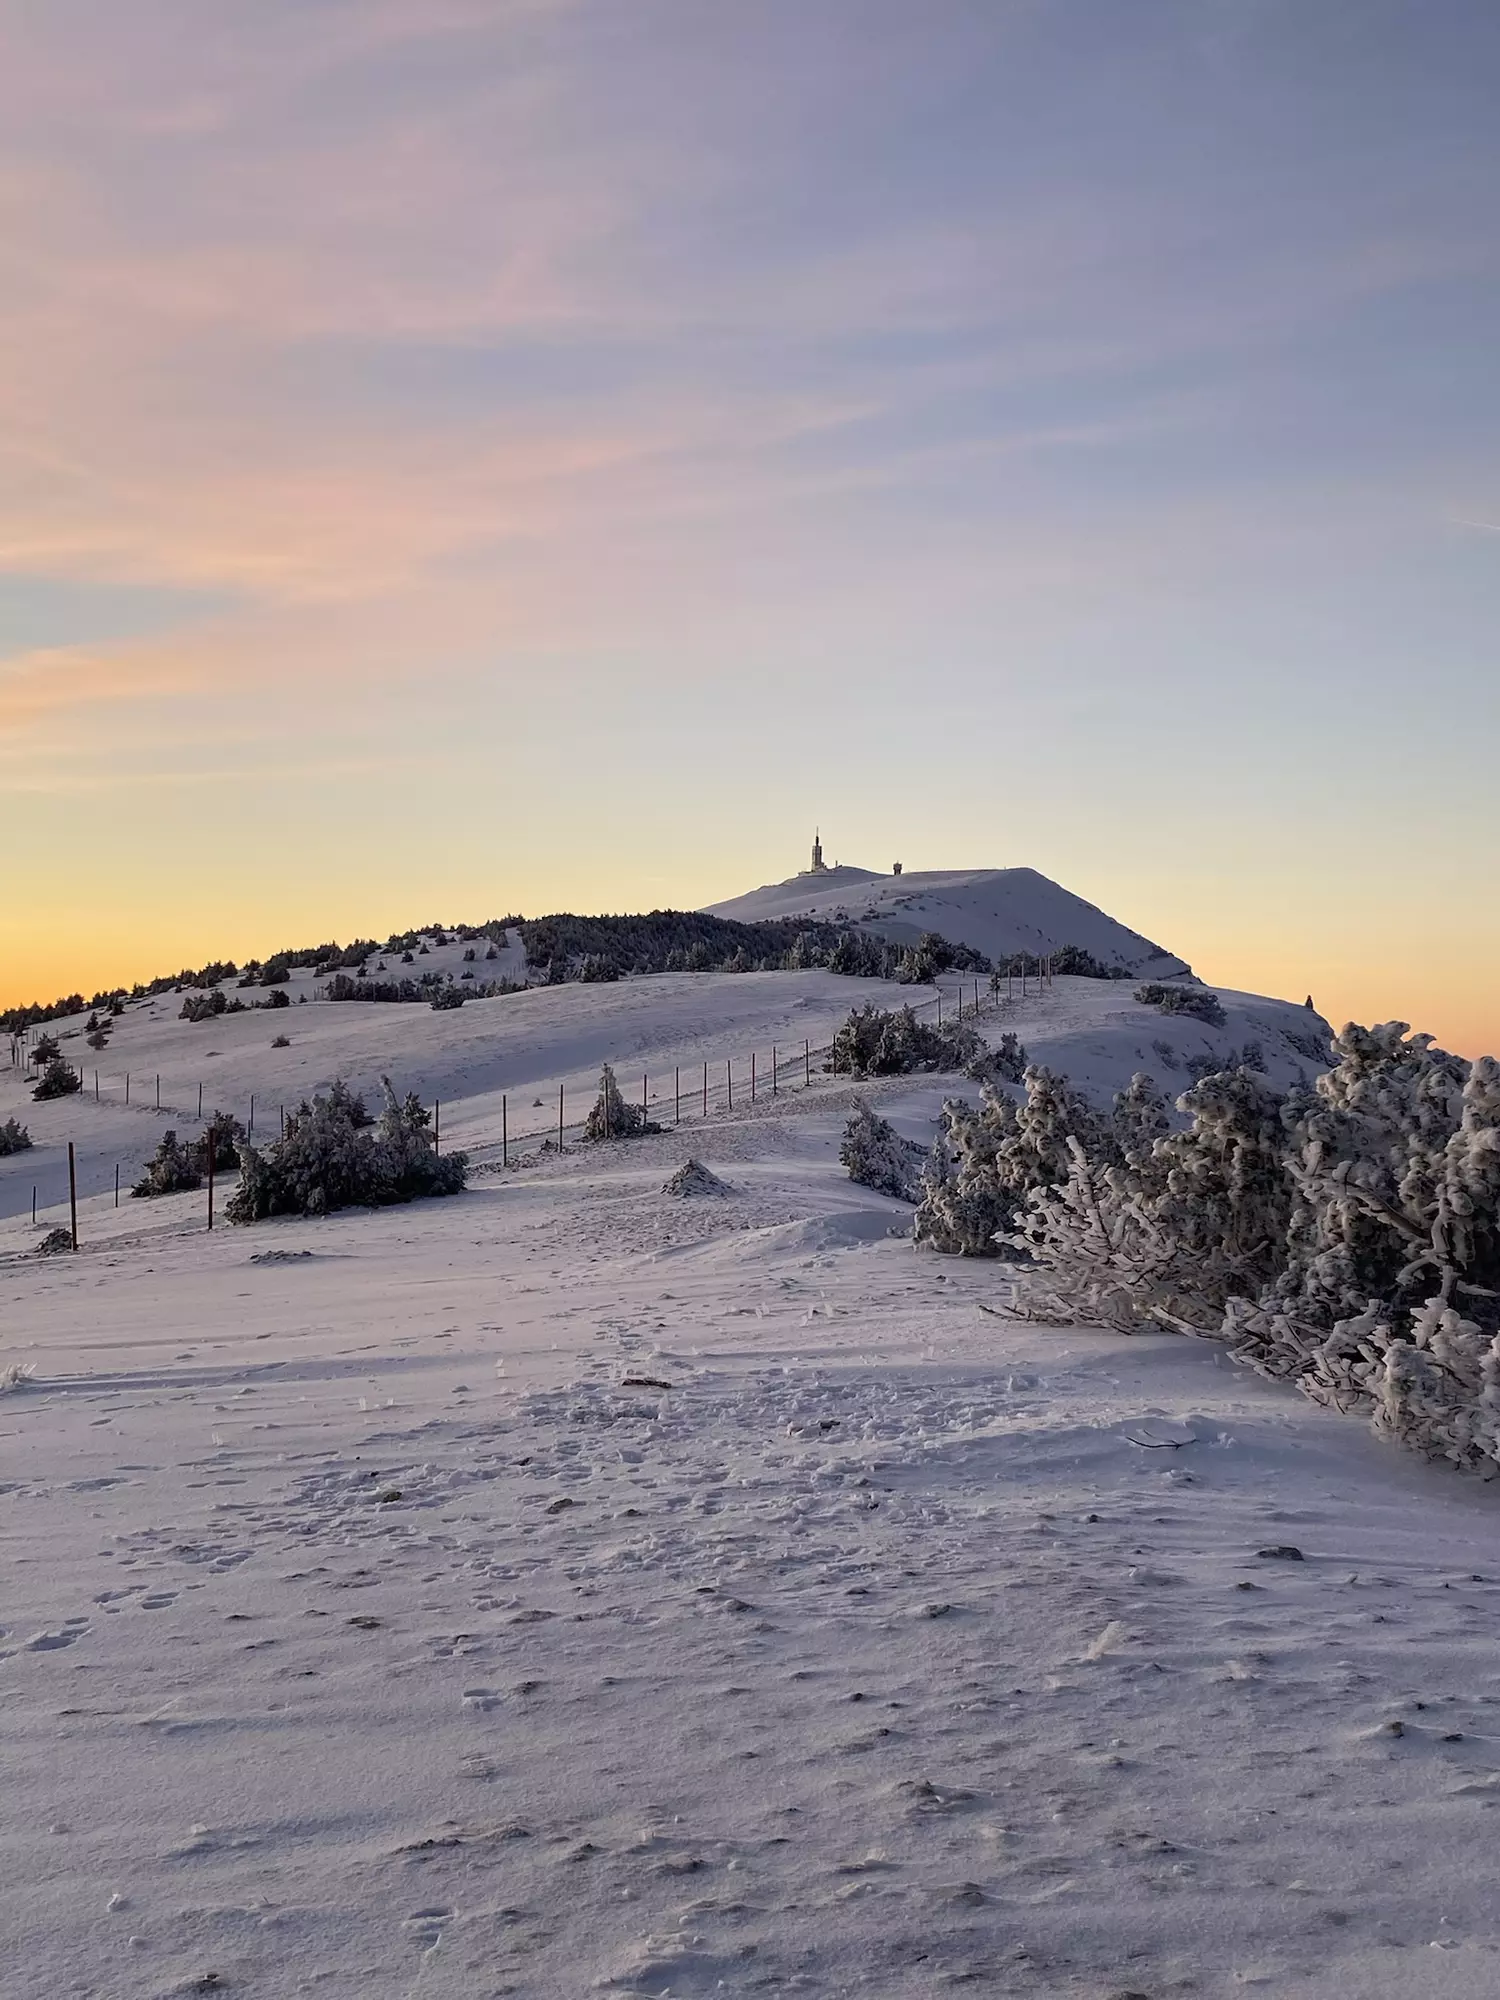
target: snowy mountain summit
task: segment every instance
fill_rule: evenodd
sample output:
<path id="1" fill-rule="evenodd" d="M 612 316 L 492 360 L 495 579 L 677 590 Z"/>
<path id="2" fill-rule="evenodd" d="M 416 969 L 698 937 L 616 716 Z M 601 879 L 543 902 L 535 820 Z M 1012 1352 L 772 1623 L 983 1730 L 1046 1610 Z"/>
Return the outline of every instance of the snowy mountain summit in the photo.
<path id="1" fill-rule="evenodd" d="M 1030 867 L 879 874 L 853 865 L 821 866 L 821 849 L 815 849 L 815 866 L 786 880 L 707 907 L 712 915 L 748 923 L 799 916 L 848 923 L 903 945 L 913 943 L 924 932 L 936 932 L 954 944 L 965 944 L 999 962 L 1017 953 L 1052 954 L 1071 944 L 1122 975 L 1168 977 L 1188 971 L 1187 963 Z"/>

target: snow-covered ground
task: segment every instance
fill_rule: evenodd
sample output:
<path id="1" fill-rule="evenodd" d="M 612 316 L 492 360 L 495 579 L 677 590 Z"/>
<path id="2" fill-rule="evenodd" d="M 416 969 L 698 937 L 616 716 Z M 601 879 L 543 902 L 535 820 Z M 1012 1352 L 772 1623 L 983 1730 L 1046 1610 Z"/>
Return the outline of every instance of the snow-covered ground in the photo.
<path id="1" fill-rule="evenodd" d="M 872 985 L 811 973 L 656 979 L 539 990 L 444 1013 L 346 1004 L 179 1024 L 174 999 L 126 1015 L 104 1067 L 189 1079 L 213 1048 L 226 1109 L 253 1086 L 273 1104 L 341 1074 L 443 1096 L 445 1133 L 476 1152 L 470 1193 L 406 1209 L 204 1233 L 202 1197 L 81 1205 L 79 1256 L 40 1260 L 14 1190 L 67 1125 L 85 1156 L 149 1152 L 168 1116 L 92 1100 L 35 1107 L 6 1072 L 0 1098 L 46 1145 L 2 1164 L 0 1367 L 34 1371 L 0 1399 L 3 1992 L 20 2000 L 220 1992 L 261 1996 L 932 1995 L 955 1989 L 1074 1997 L 1265 1994 L 1475 2000 L 1500 1990 L 1491 1811 L 1500 1801 L 1495 1493 L 1381 1446 L 1357 1425 L 1239 1372 L 1209 1345 L 1009 1321 L 1003 1269 L 922 1255 L 896 1236 L 910 1212 L 847 1182 L 835 1157 L 852 1087 L 792 1070 L 748 1103 L 749 1050 L 819 1040 Z M 1223 1032 L 1137 1008 L 1127 987 L 1071 980 L 985 1019 L 1101 1091 L 1168 1049 L 1261 1038 L 1273 1079 L 1290 1077 L 1303 1009 L 1228 994 Z M 559 1078 L 582 1099 L 599 1059 L 669 1075 L 734 1055 L 736 1090 L 661 1136 L 498 1168 L 498 1093 L 540 1133 Z M 897 1079 L 866 1092 L 909 1135 L 927 1134 L 950 1079 Z M 660 1191 L 691 1150 L 731 1191 L 680 1200 Z"/>
<path id="2" fill-rule="evenodd" d="M 854 865 L 801 874 L 709 907 L 712 914 L 746 923 L 799 916 L 852 922 L 899 943 L 912 943 L 926 930 L 968 945 L 997 961 L 1018 953 L 1049 953 L 1071 944 L 1089 952 L 1102 963 L 1153 977 L 1166 977 L 1186 969 L 1184 962 L 1032 868 L 926 871 L 883 876 Z"/>
<path id="3" fill-rule="evenodd" d="M 115 1169 L 127 1190 L 167 1129 L 193 1135 L 216 1109 L 253 1123 L 257 1137 L 275 1136 L 281 1111 L 337 1078 L 375 1094 L 382 1075 L 440 1105 L 444 1143 L 499 1155 L 503 1117 L 512 1142 L 555 1132 L 559 1085 L 568 1126 L 579 1125 L 596 1090 L 601 1062 L 614 1062 L 626 1094 L 638 1099 L 643 1075 L 655 1114 L 672 1108 L 680 1074 L 684 1113 L 701 1116 L 703 1062 L 709 1063 L 710 1112 L 727 1108 L 730 1093 L 749 1095 L 751 1054 L 757 1061 L 757 1093 L 768 1087 L 773 1054 L 781 1081 L 802 1080 L 804 1044 L 824 1049 L 849 1009 L 868 1000 L 890 1007 L 916 1003 L 930 1020 L 939 1006 L 932 990 L 812 972 L 673 975 L 525 990 L 441 1012 L 422 1005 L 299 1001 L 317 989 L 307 974 L 293 979 L 291 1008 L 181 1021 L 182 996 L 170 992 L 127 1008 L 103 1053 L 85 1046 L 82 1017 L 49 1024 L 68 1060 L 84 1069 L 84 1092 L 40 1105 L 31 1100 L 29 1072 L 0 1067 L 0 1122 L 13 1115 L 31 1131 L 34 1148 L 0 1160 L 0 1216 L 29 1220 L 33 1187 L 43 1224 L 66 1219 L 68 1140 L 74 1141 L 80 1194 L 87 1204 L 112 1203 Z M 1291 1003 L 1222 991 L 1226 1022 L 1222 1030 L 1138 1004 L 1132 983 L 1064 978 L 993 1005 L 983 977 L 977 987 L 986 1032 L 1015 1031 L 1031 1054 L 1105 1100 L 1144 1067 L 1172 1097 L 1189 1083 L 1188 1061 L 1260 1044 L 1273 1083 L 1316 1072 L 1319 1020 Z M 975 1005 L 975 982 L 943 981 L 943 1017 Z"/>

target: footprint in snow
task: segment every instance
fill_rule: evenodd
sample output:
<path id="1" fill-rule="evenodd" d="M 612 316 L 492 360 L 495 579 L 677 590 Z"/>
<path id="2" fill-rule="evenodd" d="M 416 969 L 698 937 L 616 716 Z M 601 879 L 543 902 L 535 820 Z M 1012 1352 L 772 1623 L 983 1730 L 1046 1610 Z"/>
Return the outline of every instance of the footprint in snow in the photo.
<path id="1" fill-rule="evenodd" d="M 24 1651 L 41 1652 L 62 1649 L 72 1645 L 88 1631 L 88 1622 L 83 1619 L 69 1619 L 56 1629 L 44 1629 L 35 1633 L 23 1642 Z"/>

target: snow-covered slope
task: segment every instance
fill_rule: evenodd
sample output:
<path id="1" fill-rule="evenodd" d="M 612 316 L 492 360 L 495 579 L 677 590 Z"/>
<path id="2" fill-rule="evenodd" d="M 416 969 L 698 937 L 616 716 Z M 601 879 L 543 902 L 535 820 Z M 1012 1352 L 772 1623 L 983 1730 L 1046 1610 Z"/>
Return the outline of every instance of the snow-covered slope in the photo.
<path id="1" fill-rule="evenodd" d="M 1070 944 L 1086 950 L 1103 964 L 1158 978 L 1186 970 L 1186 963 L 1031 868 L 911 872 L 886 877 L 858 867 L 843 866 L 815 874 L 804 874 L 707 907 L 711 914 L 744 922 L 799 916 L 849 922 L 903 944 L 928 930 L 999 959 L 1017 953 L 1048 953 Z"/>
<path id="2" fill-rule="evenodd" d="M 199 1130 L 199 1107 L 251 1120 L 260 1139 L 275 1134 L 281 1109 L 341 1078 L 367 1093 L 378 1092 L 380 1076 L 442 1105 L 442 1132 L 452 1145 L 481 1150 L 500 1146 L 503 1097 L 511 1140 L 553 1127 L 560 1085 L 569 1122 L 582 1117 L 607 1060 L 636 1097 L 644 1073 L 654 1103 L 670 1098 L 678 1078 L 701 1106 L 701 1064 L 710 1064 L 711 1108 L 728 1101 L 731 1063 L 735 1090 L 748 1093 L 752 1053 L 763 1090 L 773 1055 L 801 1072 L 803 1042 L 824 1050 L 847 1011 L 869 1000 L 890 1008 L 915 1003 L 929 1017 L 975 1004 L 975 983 L 946 978 L 940 1004 L 930 990 L 817 972 L 675 974 L 530 989 L 441 1012 L 419 1005 L 301 1001 L 312 981 L 293 980 L 291 1007 L 183 1022 L 180 996 L 170 992 L 127 1007 L 102 1053 L 85 1046 L 81 1017 L 49 1024 L 69 1061 L 84 1067 L 85 1092 L 48 1103 L 31 1101 L 26 1071 L 0 1067 L 0 1122 L 14 1115 L 33 1135 L 33 1149 L 0 1159 L 0 1217 L 28 1215 L 34 1187 L 41 1221 L 62 1222 L 67 1193 L 67 1142 L 74 1141 L 80 1192 L 87 1198 L 112 1190 L 116 1166 L 127 1191 L 167 1128 L 189 1138 Z M 1223 991 L 1225 1026 L 1215 1029 L 1189 1017 L 1165 1017 L 1134 1000 L 1134 982 L 1064 978 L 992 1004 L 985 980 L 977 984 L 985 1033 L 1016 1032 L 1032 1054 L 1105 1102 L 1137 1069 L 1148 1069 L 1170 1096 L 1187 1087 L 1193 1062 L 1222 1061 L 1258 1041 L 1270 1080 L 1281 1088 L 1319 1067 L 1319 1019 L 1291 1003 Z"/>
<path id="3" fill-rule="evenodd" d="M 1500 1795 L 1495 1489 L 1424 1466 L 1345 1419 L 1232 1367 L 1211 1343 L 1008 1321 L 1005 1271 L 896 1241 L 911 1212 L 848 1181 L 836 1156 L 854 1090 L 814 1071 L 749 1104 L 746 1055 L 789 1017 L 812 1034 L 870 986 L 807 973 L 648 979 L 541 990 L 464 1008 L 295 1006 L 288 1051 L 269 1051 L 276 1015 L 191 1025 L 132 1009 L 112 1055 L 221 1062 L 220 1080 L 307 1084 L 355 1056 L 450 1090 L 459 1133 L 494 1164 L 494 1088 L 618 1055 L 716 1070 L 709 1117 L 629 1144 L 548 1154 L 449 1201 L 205 1233 L 201 1197 L 83 1205 L 79 1256 L 39 1260 L 23 1220 L 0 1230 L 0 1698 L 7 1745 L 0 1817 L 5 1999 L 355 1995 L 361 2000 L 695 2000 L 768 1994 L 919 2000 L 959 1990 L 1061 2000 L 1186 1995 L 1195 2000 L 1486 2000 L 1500 1988 L 1490 1816 Z M 1100 1084 L 1153 1053 L 1258 1031 L 1282 1071 L 1299 1010 L 1225 994 L 1222 1032 L 1139 1010 L 1127 984 L 1071 980 L 985 1020 Z M 903 1078 L 874 1093 L 915 1137 L 953 1080 Z M 0 1114 L 134 1120 L 153 1139 L 167 1115 L 83 1104 L 22 1107 L 8 1077 Z M 661 1192 L 691 1150 L 731 1192 L 692 1200 Z M 725 1048 L 736 1049 L 734 1107 L 720 1085 Z"/>

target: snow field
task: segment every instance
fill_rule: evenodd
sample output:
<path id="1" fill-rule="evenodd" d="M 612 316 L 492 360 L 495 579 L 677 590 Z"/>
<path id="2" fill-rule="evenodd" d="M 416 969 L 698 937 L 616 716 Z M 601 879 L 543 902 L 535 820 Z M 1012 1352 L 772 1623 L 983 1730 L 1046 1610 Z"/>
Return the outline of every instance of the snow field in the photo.
<path id="1" fill-rule="evenodd" d="M 1391 1451 L 1348 1422 L 1232 1368 L 1210 1344 L 1043 1328 L 1006 1319 L 1003 1270 L 920 1255 L 892 1235 L 911 1211 L 848 1183 L 835 1158 L 847 1107 L 864 1094 L 909 1137 L 926 1136 L 950 1079 L 900 1078 L 858 1092 L 840 1079 L 631 1144 L 548 1156 L 445 1202 L 204 1235 L 190 1205 L 133 1203 L 75 1259 L 36 1260 L 13 1222 L 0 1253 L 0 1369 L 33 1371 L 0 1398 L 0 1689 L 8 1746 L 0 1825 L 7 1995 L 488 1995 L 927 1994 L 1412 1996 L 1465 2000 L 1500 1988 L 1489 1813 L 1500 1798 L 1494 1493 Z M 300 1008 L 322 1034 L 381 1036 L 398 1013 L 429 1076 L 587 1067 L 635 1034 L 656 1054 L 851 1003 L 854 983 L 812 973 L 561 988 L 462 1009 Z M 1096 1083 L 1150 1034 L 1206 1036 L 1196 1023 L 1130 1017 L 1129 990 L 1068 981 L 1017 1026 L 1034 1052 L 1066 1045 Z M 661 1191 L 691 1151 L 730 1192 L 679 1198 Z M 1274 1003 L 1225 1000 L 1232 1039 L 1282 1018 Z"/>
<path id="2" fill-rule="evenodd" d="M 537 988 L 438 1013 L 422 1005 L 310 1002 L 287 1010 L 224 1016 L 194 1025 L 179 1020 L 180 996 L 167 994 L 125 1013 L 100 1061 L 100 1097 L 93 1096 L 94 1052 L 82 1048 L 78 1021 L 54 1024 L 70 1062 L 88 1060 L 85 1092 L 49 1103 L 33 1104 L 23 1070 L 0 1068 L 0 1121 L 14 1114 L 32 1131 L 34 1149 L 0 1160 L 0 1249 L 29 1237 L 31 1189 L 37 1187 L 41 1225 L 66 1221 L 68 1138 L 75 1141 L 79 1187 L 91 1225 L 112 1232 L 114 1170 L 127 1191 L 167 1128 L 196 1134 L 199 1083 L 206 1119 L 217 1108 L 247 1121 L 254 1096 L 257 1139 L 275 1137 L 279 1112 L 341 1077 L 376 1101 L 380 1075 L 441 1105 L 444 1145 L 500 1155 L 502 1095 L 507 1097 L 510 1139 L 524 1151 L 555 1131 L 558 1086 L 564 1086 L 567 1122 L 576 1127 L 594 1098 L 603 1061 L 615 1064 L 623 1092 L 638 1101 L 641 1074 L 649 1072 L 653 1115 L 671 1111 L 674 1068 L 682 1068 L 684 1122 L 701 1117 L 701 1064 L 710 1062 L 710 1114 L 725 1111 L 724 1063 L 734 1062 L 736 1111 L 748 1095 L 750 1054 L 757 1052 L 759 1090 L 766 1089 L 773 1045 L 780 1048 L 782 1083 L 800 1086 L 802 1043 L 825 1049 L 848 1010 L 862 1004 L 935 1006 L 931 990 L 812 972 L 666 975 L 602 984 Z M 1144 1065 L 1172 1096 L 1188 1084 L 1187 1059 L 1261 1040 L 1271 1080 L 1282 1085 L 1317 1066 L 1285 1039 L 1317 1027 L 1313 1017 L 1289 1003 L 1223 992 L 1227 1025 L 1221 1030 L 1138 1006 L 1129 983 L 1063 979 L 992 1009 L 983 979 L 981 1026 L 992 1036 L 1013 1028 L 1037 1060 L 1065 1070 L 1081 1088 L 1107 1098 Z M 945 981 L 944 1017 L 957 1008 L 961 989 Z M 24 1239 L 6 1233 L 6 1217 L 25 1221 Z M 154 1109 L 155 1076 L 162 1076 L 162 1111 Z M 148 1225 L 137 1201 L 129 1227 Z M 973 980 L 964 983 L 963 1004 L 972 1006 Z M 278 1032 L 289 1036 L 289 1048 L 270 1046 Z M 123 1103 L 127 1069 L 133 1101 Z"/>

